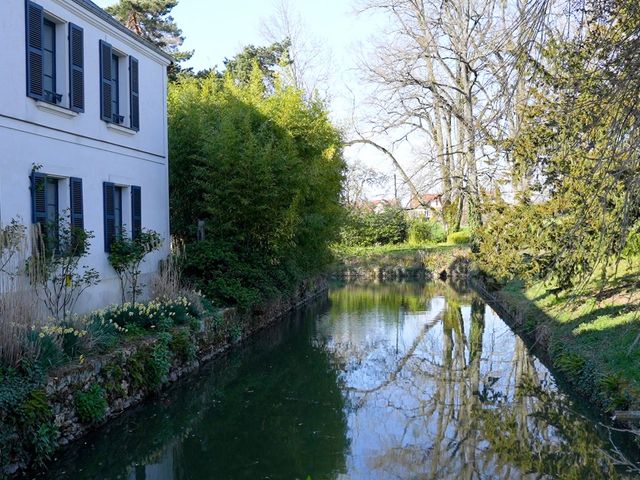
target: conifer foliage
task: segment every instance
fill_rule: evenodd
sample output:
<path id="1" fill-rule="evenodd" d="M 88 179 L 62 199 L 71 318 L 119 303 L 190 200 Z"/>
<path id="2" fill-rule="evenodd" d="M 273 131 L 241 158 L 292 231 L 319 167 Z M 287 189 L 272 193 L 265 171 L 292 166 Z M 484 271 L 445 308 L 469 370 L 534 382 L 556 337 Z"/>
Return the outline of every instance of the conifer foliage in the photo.
<path id="1" fill-rule="evenodd" d="M 181 51 L 180 48 L 184 40 L 181 29 L 177 25 L 174 19 L 170 14 L 174 7 L 178 4 L 178 0 L 119 0 L 118 3 L 105 9 L 110 14 L 135 33 L 171 55 L 177 63 L 189 59 L 192 55 L 193 51 Z"/>

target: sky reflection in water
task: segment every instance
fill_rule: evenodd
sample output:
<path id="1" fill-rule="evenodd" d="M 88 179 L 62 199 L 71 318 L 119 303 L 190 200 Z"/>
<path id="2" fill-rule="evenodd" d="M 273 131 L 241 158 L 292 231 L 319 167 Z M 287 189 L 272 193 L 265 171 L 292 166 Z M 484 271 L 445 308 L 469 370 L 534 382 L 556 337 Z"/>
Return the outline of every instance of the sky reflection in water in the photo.
<path id="1" fill-rule="evenodd" d="M 213 363 L 146 405 L 129 413 L 67 450 L 44 478 L 160 480 L 199 479 L 331 479 L 615 478 L 623 472 L 614 470 L 611 451 L 593 422 L 574 412 L 571 401 L 560 392 L 551 373 L 530 353 L 525 345 L 487 305 L 465 288 L 439 283 L 392 283 L 337 286 L 330 291 L 329 300 L 299 312 L 285 323 L 261 335 L 243 349 Z"/>

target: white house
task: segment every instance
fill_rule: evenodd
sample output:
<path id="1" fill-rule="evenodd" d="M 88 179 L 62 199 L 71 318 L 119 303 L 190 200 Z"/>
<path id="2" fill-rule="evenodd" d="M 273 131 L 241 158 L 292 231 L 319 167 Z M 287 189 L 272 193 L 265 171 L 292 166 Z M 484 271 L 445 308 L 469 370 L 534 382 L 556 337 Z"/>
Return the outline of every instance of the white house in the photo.
<path id="1" fill-rule="evenodd" d="M 413 218 L 422 218 L 431 219 L 441 213 L 442 207 L 442 194 L 436 193 L 429 193 L 419 196 L 421 197 L 412 196 L 407 211 L 408 215 Z"/>
<path id="2" fill-rule="evenodd" d="M 3 45 L 0 66 L 0 225 L 18 217 L 26 224 L 50 221 L 59 214 L 70 210 L 74 224 L 94 233 L 87 264 L 98 269 L 102 282 L 84 295 L 80 309 L 85 310 L 115 302 L 119 299 L 119 286 L 114 272 L 107 261 L 110 242 L 123 228 L 130 236 L 143 228 L 158 231 L 165 240 L 163 249 L 149 256 L 144 266 L 144 273 L 152 273 L 168 252 L 169 236 L 167 116 L 166 106 L 167 78 L 166 73 L 171 57 L 131 32 L 89 0 L 1 0 L 0 5 L 0 40 Z"/>

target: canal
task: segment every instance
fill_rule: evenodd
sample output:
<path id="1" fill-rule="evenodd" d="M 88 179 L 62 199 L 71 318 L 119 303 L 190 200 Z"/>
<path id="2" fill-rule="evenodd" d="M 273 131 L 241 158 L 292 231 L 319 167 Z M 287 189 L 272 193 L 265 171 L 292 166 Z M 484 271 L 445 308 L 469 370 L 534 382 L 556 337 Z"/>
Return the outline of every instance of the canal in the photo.
<path id="1" fill-rule="evenodd" d="M 337 284 L 330 290 L 328 299 L 307 307 L 235 351 L 211 363 L 155 398 L 65 449 L 41 478 L 154 480 L 189 479 L 449 479 L 632 478 L 619 459 L 635 455 L 631 440 L 600 424 L 599 418 L 582 409 L 517 335 L 474 292 L 462 286 L 440 283 Z"/>

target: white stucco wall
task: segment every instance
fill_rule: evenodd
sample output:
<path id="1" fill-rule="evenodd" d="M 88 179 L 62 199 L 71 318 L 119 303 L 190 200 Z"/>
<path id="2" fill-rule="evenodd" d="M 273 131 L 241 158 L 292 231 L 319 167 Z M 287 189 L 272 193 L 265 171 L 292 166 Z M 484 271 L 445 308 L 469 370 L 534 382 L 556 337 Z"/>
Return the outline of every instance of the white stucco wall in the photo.
<path id="1" fill-rule="evenodd" d="M 129 186 L 138 184 L 142 192 L 142 227 L 159 232 L 165 240 L 162 250 L 149 256 L 143 268 L 146 273 L 154 271 L 160 259 L 168 254 L 169 234 L 166 91 L 166 68 L 168 61 L 156 52 L 128 36 L 70 0 L 40 0 L 36 2 L 57 20 L 75 23 L 84 29 L 85 91 L 85 112 L 77 115 L 51 111 L 26 96 L 25 27 L 25 0 L 1 0 L 0 5 L 0 40 L 4 46 L 0 64 L 0 224 L 6 224 L 11 218 L 20 217 L 26 225 L 31 222 L 30 173 L 34 164 L 40 165 L 40 172 L 60 178 L 59 187 L 60 209 L 69 205 L 68 176 L 83 178 L 84 226 L 95 234 L 86 264 L 98 269 L 102 277 L 101 284 L 85 294 L 79 310 L 86 310 L 119 301 L 119 286 L 104 249 L 102 182 L 111 182 L 123 187 L 123 224 L 131 224 Z M 135 56 L 139 60 L 140 76 L 140 130 L 136 132 L 110 128 L 100 117 L 98 45 L 100 40 L 108 41 L 120 54 Z M 57 91 L 64 94 L 62 105 L 68 105 L 68 43 L 62 34 L 58 48 L 64 48 L 64 54 L 58 56 L 57 68 L 62 74 Z M 125 70 L 120 84 L 124 87 L 125 113 L 128 108 L 128 75 Z"/>

